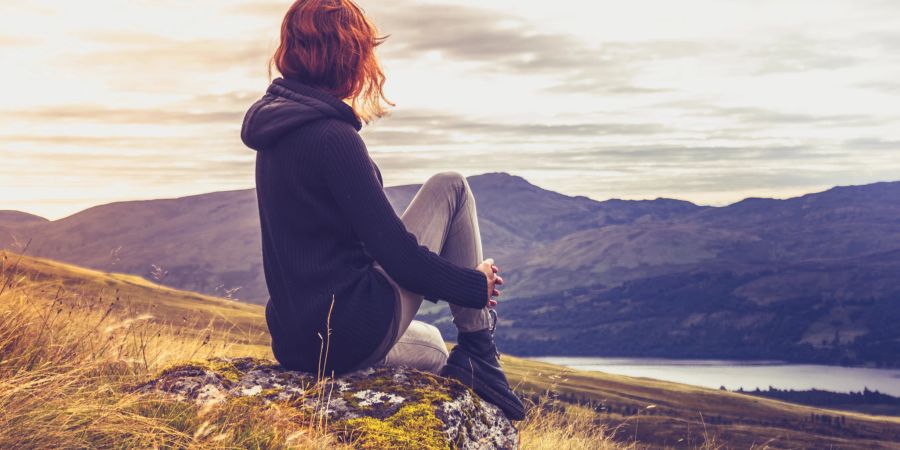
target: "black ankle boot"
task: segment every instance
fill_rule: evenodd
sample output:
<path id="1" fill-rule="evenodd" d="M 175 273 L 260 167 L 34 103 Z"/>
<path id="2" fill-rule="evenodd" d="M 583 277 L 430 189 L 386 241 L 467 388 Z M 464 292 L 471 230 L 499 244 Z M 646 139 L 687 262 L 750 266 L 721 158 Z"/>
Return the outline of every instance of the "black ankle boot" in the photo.
<path id="1" fill-rule="evenodd" d="M 496 326 L 496 311 L 490 310 L 494 321 L 491 328 L 479 331 L 458 333 L 458 344 L 451 350 L 447 363 L 439 374 L 443 376 L 453 378 L 471 388 L 483 399 L 499 407 L 509 420 L 523 420 L 525 416 L 524 405 L 509 386 L 508 381 L 499 363 L 499 355 L 493 337 L 494 330 Z"/>

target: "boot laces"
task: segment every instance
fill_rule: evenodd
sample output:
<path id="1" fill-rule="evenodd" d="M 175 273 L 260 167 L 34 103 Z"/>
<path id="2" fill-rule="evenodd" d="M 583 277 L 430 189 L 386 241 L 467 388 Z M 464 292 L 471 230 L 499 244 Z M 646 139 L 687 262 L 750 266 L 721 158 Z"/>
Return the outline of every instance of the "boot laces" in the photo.
<path id="1" fill-rule="evenodd" d="M 491 324 L 489 328 L 492 338 L 493 336 L 497 325 L 498 319 L 498 313 L 494 309 L 490 309 L 489 314 L 491 318 Z M 497 359 L 499 360 L 501 356 L 499 350 L 496 345 L 496 341 L 494 341 L 494 346 Z"/>

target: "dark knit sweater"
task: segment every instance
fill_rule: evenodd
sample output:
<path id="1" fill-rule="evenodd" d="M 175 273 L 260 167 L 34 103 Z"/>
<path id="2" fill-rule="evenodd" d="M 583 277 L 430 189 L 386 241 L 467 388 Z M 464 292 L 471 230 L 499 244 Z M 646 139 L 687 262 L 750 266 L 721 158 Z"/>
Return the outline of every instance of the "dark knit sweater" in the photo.
<path id="1" fill-rule="evenodd" d="M 487 276 L 474 268 L 459 267 L 420 244 L 395 213 L 384 192 L 381 174 L 359 135 L 361 124 L 350 106 L 329 93 L 294 80 L 276 78 L 263 97 L 252 105 L 245 115 L 241 136 L 244 143 L 256 151 L 256 182 L 262 239 L 263 267 L 270 297 L 265 310 L 275 358 L 287 368 L 317 372 L 323 343 L 329 344 L 324 372 L 344 373 L 372 355 L 389 331 L 397 301 L 390 282 L 372 266 L 375 260 L 402 286 L 429 299 L 440 299 L 463 306 L 482 308 L 488 303 Z M 327 320 L 333 302 L 328 336 Z"/>

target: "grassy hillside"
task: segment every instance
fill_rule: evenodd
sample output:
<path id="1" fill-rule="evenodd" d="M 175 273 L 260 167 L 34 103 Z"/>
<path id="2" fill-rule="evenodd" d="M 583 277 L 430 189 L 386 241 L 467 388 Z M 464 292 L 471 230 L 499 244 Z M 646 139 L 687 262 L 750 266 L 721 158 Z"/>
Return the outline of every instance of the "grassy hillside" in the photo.
<path id="1" fill-rule="evenodd" d="M 730 448 L 750 448 L 754 446 L 766 446 L 770 448 L 900 448 L 900 418 L 872 416 L 856 413 L 815 408 L 754 397 L 747 395 L 649 379 L 574 370 L 550 364 L 505 356 L 506 369 L 521 391 L 536 393 L 551 392 L 559 399 L 572 402 L 590 402 L 605 406 L 608 411 L 597 415 L 612 429 L 616 429 L 618 437 L 661 446 L 695 445 L 704 442 L 704 436 L 712 437 L 717 443 Z"/>
<path id="2" fill-rule="evenodd" d="M 290 406 L 228 400 L 224 405 L 201 409 L 156 396 L 133 393 L 131 388 L 168 367 L 186 360 L 236 356 L 271 357 L 262 307 L 159 286 L 136 276 L 100 272 L 44 259 L 0 252 L 0 394 L 0 448 L 122 448 L 260 448 L 351 449 L 359 446 L 338 437 L 317 418 L 303 416 Z M 535 409 L 519 427 L 524 448 L 547 449 L 631 449 L 639 446 L 614 442 L 590 409 L 569 405 L 561 409 Z"/>
<path id="3" fill-rule="evenodd" d="M 0 448 L 34 447 L 139 446 L 302 448 L 340 448 L 342 444 L 328 431 L 278 405 L 230 404 L 204 411 L 167 400 L 125 393 L 128 387 L 177 361 L 215 356 L 253 356 L 271 358 L 261 307 L 162 287 L 135 276 L 98 272 L 42 259 L 3 253 L 0 257 L 0 278 L 4 283 L 0 297 Z M 900 448 L 900 419 L 824 410 L 736 394 L 664 382 L 598 373 L 587 373 L 504 355 L 502 360 L 514 384 L 537 404 L 521 427 L 523 448 L 571 449 L 620 448 Z"/>

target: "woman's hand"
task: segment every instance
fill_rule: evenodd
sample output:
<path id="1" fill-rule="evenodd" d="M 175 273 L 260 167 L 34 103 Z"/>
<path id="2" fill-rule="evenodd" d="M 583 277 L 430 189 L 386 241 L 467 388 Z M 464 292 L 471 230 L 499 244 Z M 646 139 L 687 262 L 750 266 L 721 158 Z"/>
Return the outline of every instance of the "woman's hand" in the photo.
<path id="1" fill-rule="evenodd" d="M 488 289 L 490 293 L 487 307 L 491 308 L 497 305 L 497 301 L 490 297 L 498 296 L 502 293 L 494 286 L 503 284 L 503 279 L 498 275 L 499 269 L 496 265 L 495 267 L 493 258 L 487 258 L 475 268 L 483 273 L 484 273 L 488 281 Z"/>

